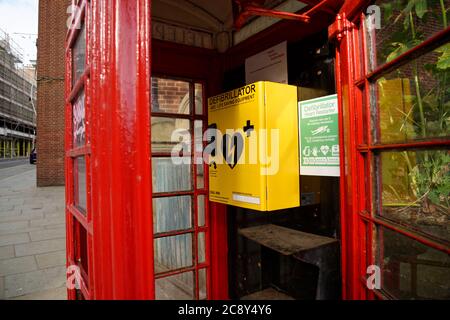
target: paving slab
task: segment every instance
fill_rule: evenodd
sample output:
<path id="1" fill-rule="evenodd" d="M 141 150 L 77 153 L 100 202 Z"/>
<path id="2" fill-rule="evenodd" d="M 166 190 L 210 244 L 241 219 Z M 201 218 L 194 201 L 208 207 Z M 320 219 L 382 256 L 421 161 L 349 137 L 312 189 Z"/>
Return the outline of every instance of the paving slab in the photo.
<path id="1" fill-rule="evenodd" d="M 8 212 L 8 214 L 0 215 L 0 222 L 2 223 L 6 222 L 25 221 L 29 221 L 35 219 L 43 219 L 44 217 L 44 213 L 34 212 L 36 213 L 27 213 L 23 214 L 20 210 L 19 212 L 15 211 L 17 212 Z M 13 209 L 16 210 L 18 209 Z"/>
<path id="2" fill-rule="evenodd" d="M 64 187 L 36 188 L 36 170 L 34 166 L 25 165 L 0 170 L 0 299 L 37 300 L 67 300 L 65 257 L 65 211 L 64 200 L 65 194 Z"/>
<path id="3" fill-rule="evenodd" d="M 50 229 L 39 229 L 30 232 L 31 241 L 40 241 L 45 240 L 60 239 L 64 239 L 65 237 L 65 229 L 60 227 L 56 228 Z"/>
<path id="4" fill-rule="evenodd" d="M 53 267 L 61 266 L 65 266 L 66 264 L 66 254 L 65 250 L 55 252 L 42 254 L 40 255 L 36 255 L 36 259 L 39 269 L 43 269 Z"/>
<path id="5" fill-rule="evenodd" d="M 47 226 L 60 224 L 64 222 L 65 221 L 65 217 L 63 216 L 59 216 L 61 217 L 55 217 L 47 218 L 36 220 L 31 220 L 30 222 L 30 226 L 33 227 L 42 227 Z"/>
<path id="6" fill-rule="evenodd" d="M 13 300 L 63 300 L 67 300 L 67 290 L 65 286 L 63 286 L 63 287 L 41 291 L 34 293 L 17 297 L 11 299 Z"/>
<path id="7" fill-rule="evenodd" d="M 53 252 L 65 249 L 65 239 L 52 239 L 54 240 L 49 240 L 30 242 L 22 244 L 15 245 L 15 252 L 17 257 L 32 255 L 36 255 L 51 252 Z"/>
<path id="8" fill-rule="evenodd" d="M 11 258 L 15 256 L 14 250 L 14 246 L 10 245 L 12 246 L 6 246 L 0 247 L 0 260 L 3 259 L 7 259 Z"/>
<path id="9" fill-rule="evenodd" d="M 12 275 L 20 273 L 24 273 L 37 270 L 37 265 L 35 257 L 31 256 L 15 258 L 0 260 L 0 276 L 5 276 Z"/>
<path id="10" fill-rule="evenodd" d="M 30 238 L 28 233 L 16 233 L 14 234 L 0 235 L 0 246 L 5 246 L 10 245 L 21 244 L 26 243 L 30 241 Z"/>
<path id="11" fill-rule="evenodd" d="M 5 297 L 8 299 L 45 290 L 59 288 L 65 285 L 66 279 L 65 281 L 66 267 L 60 267 L 48 268 L 41 270 L 26 273 L 7 276 L 5 278 Z"/>
<path id="12" fill-rule="evenodd" d="M 5 231 L 19 231 L 28 228 L 29 224 L 28 221 L 12 221 L 10 222 L 6 222 L 0 223 L 0 232 Z"/>

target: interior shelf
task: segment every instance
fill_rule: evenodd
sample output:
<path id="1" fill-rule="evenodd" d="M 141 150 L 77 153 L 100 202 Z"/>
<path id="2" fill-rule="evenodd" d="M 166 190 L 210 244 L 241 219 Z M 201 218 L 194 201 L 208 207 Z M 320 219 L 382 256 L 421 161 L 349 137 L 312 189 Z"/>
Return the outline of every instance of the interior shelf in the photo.
<path id="1" fill-rule="evenodd" d="M 279 253 L 288 256 L 319 247 L 336 242 L 336 239 L 317 235 L 303 232 L 271 224 L 253 227 L 238 230 L 239 234 Z"/>

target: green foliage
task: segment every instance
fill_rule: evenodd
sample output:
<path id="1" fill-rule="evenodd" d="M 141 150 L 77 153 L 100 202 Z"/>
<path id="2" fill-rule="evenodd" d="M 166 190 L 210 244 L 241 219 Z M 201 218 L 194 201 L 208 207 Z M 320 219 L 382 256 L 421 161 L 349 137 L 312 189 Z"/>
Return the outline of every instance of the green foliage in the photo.
<path id="1" fill-rule="evenodd" d="M 413 167 L 410 173 L 411 180 L 415 182 L 415 192 L 417 197 L 421 199 L 427 198 L 435 205 L 448 209 L 450 208 L 449 202 L 450 190 L 450 156 L 448 152 L 444 151 L 437 151 L 435 152 L 421 155 L 416 157 L 421 163 Z"/>
<path id="2" fill-rule="evenodd" d="M 405 97 L 413 107 L 413 117 L 409 114 L 404 114 L 405 120 L 395 119 L 395 121 L 404 121 L 401 129 L 411 138 L 448 137 L 450 133 L 450 43 L 448 43 L 435 50 L 436 61 L 420 67 L 417 61 L 411 62 L 413 76 L 405 75 L 412 83 L 416 93 L 412 96 Z M 443 7 L 444 2 L 440 0 L 397 0 L 385 3 L 381 5 L 385 24 L 404 26 L 400 28 L 396 28 L 383 43 L 383 47 L 380 51 L 386 62 L 392 61 L 425 40 L 420 28 L 427 23 L 428 19 L 439 20 L 443 22 L 443 30 L 447 25 L 447 14 L 448 8 Z M 410 188 L 415 197 L 425 203 L 431 202 L 449 214 L 450 208 L 450 152 L 446 151 L 429 151 L 405 154 L 405 159 L 409 164 Z M 412 121 L 414 125 L 416 133 L 410 134 L 410 128 L 406 124 Z M 430 88 L 429 83 L 424 82 L 424 79 L 431 79 L 437 83 Z M 398 74 L 399 78 L 405 77 L 399 69 Z M 410 159 L 410 155 L 415 155 L 414 159 Z M 426 92 L 423 88 L 428 88 Z"/>
<path id="3" fill-rule="evenodd" d="M 428 5 L 426 0 L 415 0 L 414 3 L 415 11 L 417 16 L 422 19 L 427 11 L 428 9 Z"/>
<path id="4" fill-rule="evenodd" d="M 392 50 L 391 52 L 387 54 L 386 62 L 390 62 L 398 57 L 402 54 L 406 52 L 410 49 L 419 44 L 420 44 L 420 40 L 414 39 L 412 40 L 406 41 L 402 43 L 403 42 L 394 42 L 390 43 Z"/>
<path id="5" fill-rule="evenodd" d="M 436 52 L 440 53 L 441 55 L 438 59 L 437 65 L 436 65 L 438 69 L 442 70 L 446 70 L 450 68 L 450 43 L 447 43 L 447 44 L 437 49 Z"/>

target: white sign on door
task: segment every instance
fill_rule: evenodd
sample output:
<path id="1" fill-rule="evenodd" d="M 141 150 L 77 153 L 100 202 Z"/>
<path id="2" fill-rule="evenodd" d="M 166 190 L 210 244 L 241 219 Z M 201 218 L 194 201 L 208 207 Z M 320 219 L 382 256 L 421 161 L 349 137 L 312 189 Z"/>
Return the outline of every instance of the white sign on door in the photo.
<path id="1" fill-rule="evenodd" d="M 246 59 L 246 82 L 249 84 L 260 81 L 268 81 L 286 84 L 288 84 L 288 76 L 287 53 L 287 42 L 283 42 L 258 54 Z"/>

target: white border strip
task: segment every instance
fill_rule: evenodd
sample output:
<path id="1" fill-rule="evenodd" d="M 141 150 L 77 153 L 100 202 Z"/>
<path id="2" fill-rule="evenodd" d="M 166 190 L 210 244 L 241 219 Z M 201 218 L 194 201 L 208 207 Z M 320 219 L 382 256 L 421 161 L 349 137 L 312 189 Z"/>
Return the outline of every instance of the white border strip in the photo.
<path id="1" fill-rule="evenodd" d="M 246 196 L 234 193 L 233 194 L 233 200 L 239 202 L 247 203 L 249 204 L 260 205 L 260 198 L 256 197 Z"/>
<path id="2" fill-rule="evenodd" d="M 300 175 L 307 176 L 321 176 L 336 177 L 340 177 L 340 167 L 309 167 L 301 166 L 300 169 Z"/>

